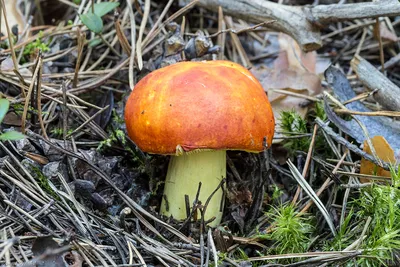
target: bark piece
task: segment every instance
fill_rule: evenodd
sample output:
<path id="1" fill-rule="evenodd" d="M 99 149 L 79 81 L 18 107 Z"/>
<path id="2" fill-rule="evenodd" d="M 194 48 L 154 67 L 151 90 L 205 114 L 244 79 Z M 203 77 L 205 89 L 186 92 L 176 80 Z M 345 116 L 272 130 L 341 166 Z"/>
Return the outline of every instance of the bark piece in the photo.
<path id="1" fill-rule="evenodd" d="M 358 55 L 356 55 L 351 62 L 351 67 L 356 73 L 360 81 L 367 87 L 371 90 L 379 89 L 373 96 L 375 100 L 385 108 L 389 110 L 398 111 L 400 110 L 400 88 L 391 81 L 386 77 L 377 69 L 371 64 L 367 61 Z"/>

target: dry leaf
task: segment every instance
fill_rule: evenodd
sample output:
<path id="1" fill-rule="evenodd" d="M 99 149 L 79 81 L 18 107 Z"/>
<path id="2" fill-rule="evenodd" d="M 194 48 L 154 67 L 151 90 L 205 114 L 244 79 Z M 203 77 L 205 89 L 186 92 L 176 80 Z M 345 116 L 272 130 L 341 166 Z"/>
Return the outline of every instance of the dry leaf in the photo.
<path id="1" fill-rule="evenodd" d="M 382 22 L 378 25 L 380 25 L 379 30 L 380 28 L 380 35 L 382 39 L 382 41 L 386 41 L 397 42 L 397 38 L 396 34 L 389 30 L 386 24 L 387 23 Z M 373 30 L 374 38 L 377 40 L 379 40 L 376 24 L 374 26 L 374 32 Z"/>
<path id="2" fill-rule="evenodd" d="M 395 163 L 395 158 L 394 151 L 386 140 L 383 136 L 374 136 L 371 140 L 376 152 L 377 156 L 382 160 L 391 163 Z M 361 161 L 360 174 L 375 175 L 387 177 L 391 177 L 390 172 L 385 170 L 371 162 L 363 158 Z M 373 155 L 367 141 L 364 141 L 364 146 L 363 150 L 367 153 Z M 361 183 L 369 182 L 369 180 L 365 179 L 360 179 Z"/>
<path id="3" fill-rule="evenodd" d="M 11 56 L 8 56 L 7 58 L 0 63 L 0 71 L 8 71 L 12 72 L 14 68 L 14 64 Z M 18 64 L 19 68 L 19 73 L 24 76 L 31 76 L 34 74 L 27 68 L 21 68 L 21 65 Z"/>
<path id="4" fill-rule="evenodd" d="M 277 70 L 291 69 L 300 71 L 305 72 L 309 72 L 314 73 L 317 59 L 317 55 L 315 51 L 307 53 L 304 53 L 300 48 L 298 44 L 289 36 L 285 34 L 280 33 L 278 37 L 278 41 L 280 50 L 278 57 L 274 63 L 274 69 Z"/>
<path id="5" fill-rule="evenodd" d="M 285 34 L 279 34 L 279 46 L 281 50 L 277 59 L 275 60 L 273 69 L 263 66 L 251 70 L 263 86 L 264 90 L 268 92 L 268 96 L 274 112 L 276 121 L 276 132 L 281 132 L 280 123 L 280 115 L 282 111 L 288 111 L 295 110 L 304 118 L 309 108 L 305 104 L 309 101 L 304 98 L 280 93 L 273 90 L 277 89 L 307 96 L 315 96 L 321 92 L 321 82 L 319 76 L 315 74 L 317 59 L 317 55 L 315 51 L 308 53 L 304 53 L 293 39 L 289 36 Z M 274 143 L 279 143 L 282 139 L 274 139 Z M 278 137 L 279 133 L 274 135 Z"/>
<path id="6" fill-rule="evenodd" d="M 370 137 L 379 136 L 383 136 L 388 143 L 389 143 L 395 154 L 395 158 L 400 162 L 400 126 L 398 122 L 388 117 L 382 116 L 369 116 L 353 115 L 356 119 L 364 125 Z M 349 82 L 346 75 L 337 68 L 330 66 L 325 72 L 325 79 L 340 102 L 344 102 L 356 97 L 356 95 Z M 325 111 L 330 121 L 334 123 L 341 130 L 353 138 L 361 145 L 366 139 L 364 132 L 358 123 L 354 119 L 350 120 L 345 120 L 339 117 L 325 101 Z M 360 101 L 354 101 L 345 105 L 349 110 L 365 112 L 371 111 Z"/>

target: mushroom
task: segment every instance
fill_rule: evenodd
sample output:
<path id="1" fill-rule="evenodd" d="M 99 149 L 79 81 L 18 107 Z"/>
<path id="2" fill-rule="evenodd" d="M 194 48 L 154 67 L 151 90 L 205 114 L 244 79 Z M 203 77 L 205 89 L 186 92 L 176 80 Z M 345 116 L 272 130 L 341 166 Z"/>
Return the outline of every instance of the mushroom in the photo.
<path id="1" fill-rule="evenodd" d="M 271 145 L 275 126 L 273 112 L 266 94 L 257 79 L 245 68 L 238 64 L 229 61 L 217 60 L 218 61 L 181 62 L 153 71 L 137 83 L 127 101 L 125 112 L 125 119 L 128 135 L 142 151 L 155 154 L 171 155 L 164 190 L 164 197 L 162 201 L 160 211 L 163 215 L 172 216 L 179 221 L 187 217 L 185 195 L 189 196 L 190 206 L 195 199 L 199 184 L 202 184 L 198 200 L 205 204 L 212 192 L 216 190 L 222 179 L 226 177 L 226 150 L 240 150 L 256 153 Z M 224 203 L 223 188 L 218 188 L 208 204 L 203 218 L 207 220 L 215 216 L 212 226 L 218 225 L 221 221 Z"/>

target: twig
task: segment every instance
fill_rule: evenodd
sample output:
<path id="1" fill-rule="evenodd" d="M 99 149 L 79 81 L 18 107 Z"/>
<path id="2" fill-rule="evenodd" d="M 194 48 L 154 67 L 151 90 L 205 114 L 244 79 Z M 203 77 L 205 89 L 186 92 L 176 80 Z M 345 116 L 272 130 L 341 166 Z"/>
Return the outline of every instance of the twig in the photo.
<path id="1" fill-rule="evenodd" d="M 143 67 L 142 50 L 142 40 L 144 32 L 147 22 L 150 10 L 150 0 L 145 0 L 144 13 L 142 19 L 142 20 L 139 31 L 138 38 L 136 45 L 137 51 L 136 49 L 138 64 L 138 68 L 140 71 Z"/>
<path id="2" fill-rule="evenodd" d="M 232 42 L 237 51 L 238 52 L 243 65 L 244 66 L 249 69 L 252 65 L 242 45 L 238 36 L 232 31 L 230 31 L 230 36 L 232 40 Z M 232 28 L 233 26 L 233 21 L 231 17 L 227 16 L 226 15 L 224 20 L 227 26 L 228 27 Z"/>
<path id="3" fill-rule="evenodd" d="M 94 119 L 99 115 L 109 108 L 109 105 L 106 106 L 100 110 L 99 110 L 93 115 L 89 118 L 82 124 L 77 128 L 70 133 L 66 135 L 66 138 L 68 138 L 70 137 L 77 132 L 78 132 Z"/>
<path id="4" fill-rule="evenodd" d="M 136 32 L 135 30 L 131 30 L 131 49 L 129 61 L 129 81 L 130 89 L 133 90 L 134 86 L 134 61 L 136 46 Z M 135 16 L 133 11 L 131 2 L 129 0 L 127 3 L 129 10 L 131 29 L 135 29 L 136 27 Z"/>
<path id="5" fill-rule="evenodd" d="M 73 87 L 75 88 L 77 87 L 79 70 L 80 68 L 80 64 L 83 50 L 85 42 L 85 36 L 82 32 L 81 34 L 80 28 L 77 28 L 77 37 L 78 41 L 77 48 L 78 54 L 76 63 L 74 76 L 73 81 Z"/>
<path id="6" fill-rule="evenodd" d="M 273 20 L 271 21 L 262 22 L 253 26 L 248 27 L 237 30 L 232 28 L 224 29 L 222 29 L 215 33 L 205 37 L 208 38 L 212 38 L 218 36 L 223 33 L 230 33 L 238 35 L 242 33 L 254 30 L 258 28 L 259 27 L 271 24 L 277 21 Z M 192 35 L 190 36 L 196 36 L 196 34 Z"/>
<path id="7" fill-rule="evenodd" d="M 219 35 L 218 36 L 217 44 L 220 46 L 221 50 L 219 54 L 218 53 L 218 58 L 219 60 L 223 60 L 224 59 L 225 45 L 226 34 L 222 32 L 226 29 L 226 24 L 225 24 L 223 11 L 221 7 L 219 7 L 218 10 L 218 31 L 222 33 Z"/>
<path id="8" fill-rule="evenodd" d="M 372 65 L 366 60 L 359 56 L 355 56 L 351 62 L 351 67 L 356 73 L 361 82 L 368 88 L 372 90 L 378 89 L 374 95 L 375 100 L 388 110 L 399 111 L 400 109 L 400 88 L 391 81 L 381 73 Z"/>
<path id="9" fill-rule="evenodd" d="M 39 62 L 42 64 L 40 65 L 39 66 L 39 73 L 37 77 L 36 86 L 37 107 L 38 113 L 38 118 L 39 122 L 44 138 L 49 139 L 47 135 L 43 120 L 42 113 L 41 93 L 42 86 L 42 78 L 43 66 L 43 62 Z"/>
<path id="10" fill-rule="evenodd" d="M 28 93 L 25 100 L 24 109 L 21 121 L 21 132 L 24 133 L 25 133 L 26 123 L 26 119 L 28 111 L 29 106 L 29 102 L 32 94 L 34 85 L 35 85 L 35 81 L 39 71 L 40 67 L 42 64 L 42 55 L 43 54 L 39 53 L 36 60 L 36 66 L 32 77 L 32 81 L 29 87 L 28 92 Z"/>
<path id="11" fill-rule="evenodd" d="M 67 82 L 65 81 L 63 81 L 61 88 L 62 90 L 63 96 L 63 103 L 61 107 L 62 112 L 62 116 L 63 120 L 62 119 L 63 133 L 63 138 L 64 142 L 66 142 L 66 138 L 68 127 L 68 115 L 67 98 L 67 94 L 66 96 L 67 88 Z"/>
<path id="12" fill-rule="evenodd" d="M 311 141 L 307 155 L 306 161 L 302 172 L 302 176 L 305 178 L 307 174 L 309 166 L 311 161 L 311 157 L 313 150 L 315 142 L 318 126 L 319 125 L 315 124 Z M 296 204 L 296 203 L 301 191 L 301 189 L 300 185 L 299 185 L 293 198 L 292 203 L 293 205 Z"/>
<path id="13" fill-rule="evenodd" d="M 200 0 L 194 0 L 192 1 L 184 7 L 179 10 L 165 20 L 153 33 L 148 35 L 146 39 L 143 41 L 142 46 L 144 48 L 157 36 L 166 25 L 195 6 L 198 2 Z"/>
<path id="14" fill-rule="evenodd" d="M 6 6 L 4 0 L 1 0 L 1 2 L 2 10 L 5 22 L 9 43 L 11 53 L 14 67 L 14 71 L 17 75 L 22 85 L 26 85 L 26 84 L 23 78 L 19 72 L 19 65 L 16 57 L 14 45 L 14 41 L 10 30 L 7 17 L 7 13 Z M 26 95 L 24 90 L 21 90 L 23 96 L 25 97 Z"/>
<path id="15" fill-rule="evenodd" d="M 352 110 L 346 109 L 334 109 L 335 112 L 339 114 L 350 114 L 354 115 L 373 116 L 381 116 L 396 117 L 400 117 L 400 112 L 396 111 L 377 111 L 365 112 Z"/>
<path id="16" fill-rule="evenodd" d="M 143 42 L 143 46 L 145 47 L 148 43 L 150 39 L 153 35 L 153 34 L 156 30 L 167 13 L 172 4 L 174 0 L 169 0 L 159 17 L 152 27 L 150 31 L 149 31 L 147 35 L 144 39 Z M 160 28 L 164 26 L 162 24 L 162 26 Z"/>
<path id="17" fill-rule="evenodd" d="M 380 164 L 374 157 L 358 148 L 358 147 L 352 144 L 348 141 L 336 133 L 326 124 L 320 119 L 316 117 L 316 123 L 330 136 L 336 141 L 355 153 L 369 161 L 379 166 L 388 171 L 390 171 L 390 164 L 382 161 L 382 162 L 381 166 Z"/>
<path id="18" fill-rule="evenodd" d="M 332 178 L 328 177 L 320 188 L 317 192 L 316 195 L 319 197 L 321 194 L 327 187 L 331 181 L 331 179 Z M 344 160 L 349 150 L 346 150 L 342 157 L 337 164 L 332 172 L 334 174 L 336 173 L 341 164 Z M 311 200 L 309 200 L 302 210 L 301 209 L 300 213 L 306 213 L 313 203 L 313 201 Z"/>
<path id="19" fill-rule="evenodd" d="M 380 28 L 379 16 L 377 19 L 376 17 L 376 22 L 375 27 L 379 44 L 379 55 L 381 63 L 381 72 L 383 73 L 385 72 L 384 61 L 384 54 L 382 42 L 382 38 Z"/>
<path id="20" fill-rule="evenodd" d="M 218 266 L 218 256 L 216 248 L 214 242 L 211 231 L 211 227 L 208 232 L 208 241 L 209 247 L 210 249 L 210 246 L 212 251 L 215 264 L 215 266 Z"/>
<path id="21" fill-rule="evenodd" d="M 373 2 L 367 2 L 351 4 L 342 4 L 320 5 L 307 7 L 301 6 L 291 6 L 283 5 L 269 1 L 249 0 L 236 0 L 234 5 L 230 0 L 200 0 L 198 5 L 217 12 L 220 5 L 224 11 L 224 13 L 250 21 L 255 22 L 262 22 L 271 19 L 276 20 L 276 23 L 271 24 L 269 28 L 289 34 L 299 43 L 303 51 L 312 51 L 322 47 L 322 42 L 320 30 L 320 26 L 334 22 L 359 19 L 364 18 L 375 18 L 389 16 L 398 16 L 400 13 L 400 5 L 397 0 L 392 0 Z M 188 4 L 189 0 L 184 1 Z"/>

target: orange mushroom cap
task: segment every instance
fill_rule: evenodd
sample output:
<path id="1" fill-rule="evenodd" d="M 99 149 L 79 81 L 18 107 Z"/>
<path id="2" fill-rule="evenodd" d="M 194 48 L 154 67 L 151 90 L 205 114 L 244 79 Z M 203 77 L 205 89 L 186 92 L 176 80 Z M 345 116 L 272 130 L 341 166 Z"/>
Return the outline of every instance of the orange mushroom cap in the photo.
<path id="1" fill-rule="evenodd" d="M 238 64 L 228 61 L 203 61 L 201 62 L 181 62 L 153 71 L 137 83 L 127 102 L 125 112 L 125 120 L 128 134 L 141 150 L 149 153 L 160 154 L 176 154 L 178 150 L 182 149 L 186 152 L 197 150 L 241 150 L 253 152 L 263 151 L 263 141 L 265 136 L 267 145 L 271 145 L 274 132 L 275 124 L 272 108 L 261 85 L 253 75 L 245 68 Z"/>

